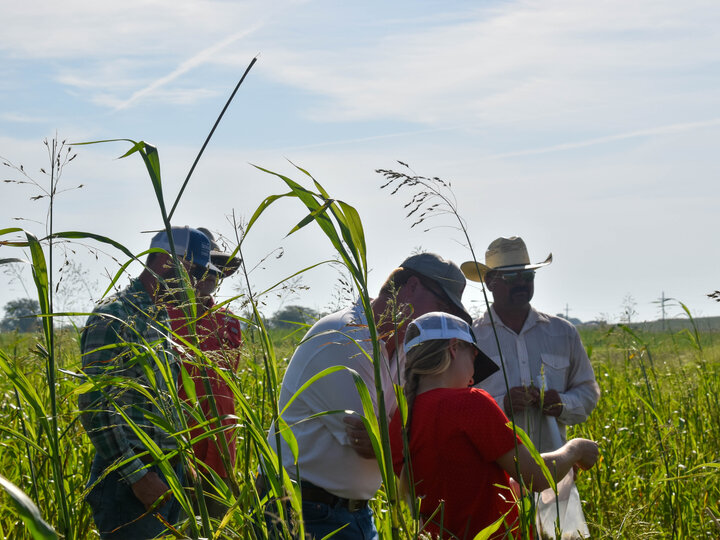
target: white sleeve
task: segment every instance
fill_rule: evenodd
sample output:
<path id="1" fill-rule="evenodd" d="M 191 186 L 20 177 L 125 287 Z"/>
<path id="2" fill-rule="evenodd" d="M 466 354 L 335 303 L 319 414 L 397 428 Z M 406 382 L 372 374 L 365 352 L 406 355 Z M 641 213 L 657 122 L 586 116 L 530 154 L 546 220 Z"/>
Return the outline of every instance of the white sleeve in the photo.
<path id="1" fill-rule="evenodd" d="M 344 366 L 344 368 L 324 376 L 311 384 L 297 399 L 301 400 L 308 415 L 332 411 L 337 411 L 330 414 L 323 414 L 315 420 L 321 422 L 332 434 L 340 444 L 348 444 L 343 417 L 353 411 L 360 415 L 365 416 L 357 384 L 366 384 L 373 408 L 368 414 L 377 414 L 377 408 L 373 364 L 354 342 L 346 341 L 341 343 L 330 343 L 319 349 L 307 367 L 304 380 L 309 380 L 314 375 L 334 366 Z M 356 371 L 360 378 L 358 383 L 350 370 Z"/>
<path id="2" fill-rule="evenodd" d="M 566 390 L 559 394 L 563 404 L 563 410 L 558 420 L 563 423 L 569 425 L 577 424 L 585 421 L 596 406 L 600 396 L 600 390 L 595 378 L 594 372 L 577 330 L 573 329 L 574 334 L 571 339 L 570 371 L 568 375 L 568 381 Z"/>

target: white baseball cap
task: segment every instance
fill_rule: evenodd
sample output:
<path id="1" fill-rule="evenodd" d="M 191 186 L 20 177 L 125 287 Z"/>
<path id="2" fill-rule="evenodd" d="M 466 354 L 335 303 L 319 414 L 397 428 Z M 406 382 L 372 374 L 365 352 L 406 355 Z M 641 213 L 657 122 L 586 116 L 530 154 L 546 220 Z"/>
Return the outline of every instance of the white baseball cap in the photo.
<path id="1" fill-rule="evenodd" d="M 472 329 L 462 318 L 443 312 L 429 312 L 413 320 L 408 327 L 415 326 L 419 334 L 405 341 L 404 346 L 406 355 L 415 346 L 430 340 L 447 340 L 455 338 L 472 345 L 478 352 L 475 359 L 473 380 L 475 385 L 500 369 L 478 346 Z M 413 334 L 408 331 L 405 336 Z"/>

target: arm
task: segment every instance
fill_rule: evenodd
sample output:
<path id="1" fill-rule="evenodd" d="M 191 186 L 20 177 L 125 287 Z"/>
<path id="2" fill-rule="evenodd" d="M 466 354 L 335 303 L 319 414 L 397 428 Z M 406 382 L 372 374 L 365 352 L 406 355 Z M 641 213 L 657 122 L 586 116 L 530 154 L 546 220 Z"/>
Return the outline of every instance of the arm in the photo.
<path id="1" fill-rule="evenodd" d="M 571 339 L 570 371 L 568 375 L 567 387 L 564 391 L 560 392 L 558 397 L 562 404 L 560 411 L 556 407 L 555 411 L 559 421 L 567 425 L 572 425 L 585 422 L 596 406 L 600 396 L 600 390 L 595 378 L 594 372 L 577 330 L 573 328 Z M 546 402 L 550 396 L 546 395 Z"/>
<path id="2" fill-rule="evenodd" d="M 98 454 L 108 461 L 130 461 L 117 469 L 119 474 L 130 486 L 134 494 L 147 510 L 157 506 L 167 499 L 170 491 L 168 486 L 156 472 L 149 471 L 135 453 L 128 441 L 123 426 L 125 422 L 102 392 L 112 392 L 111 387 L 105 387 L 103 391 L 95 390 L 79 396 L 78 404 L 81 412 L 80 419 Z M 104 317 L 100 314 L 89 318 L 81 339 L 83 370 L 87 376 L 100 380 L 103 376 L 116 374 L 124 369 L 123 355 L 124 348 L 120 347 L 98 350 L 105 345 L 120 345 L 126 340 L 123 336 L 124 323 L 116 319 Z"/>
<path id="3" fill-rule="evenodd" d="M 540 454 L 553 477 L 558 481 L 564 477 L 575 464 L 583 469 L 592 468 L 599 456 L 597 443 L 586 439 L 573 439 L 556 451 Z M 547 489 L 549 485 L 541 469 L 525 446 L 521 445 L 518 448 L 518 462 L 520 474 L 525 485 L 537 492 Z M 515 449 L 506 452 L 495 462 L 512 477 L 518 481 L 515 463 Z"/>

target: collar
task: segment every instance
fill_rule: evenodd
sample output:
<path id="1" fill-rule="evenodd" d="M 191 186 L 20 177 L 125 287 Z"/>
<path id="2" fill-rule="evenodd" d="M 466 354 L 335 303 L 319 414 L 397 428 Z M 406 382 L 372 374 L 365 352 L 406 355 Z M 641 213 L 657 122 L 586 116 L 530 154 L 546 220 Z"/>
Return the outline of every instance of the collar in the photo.
<path id="1" fill-rule="evenodd" d="M 538 311 L 531 305 L 530 307 L 530 311 L 521 331 L 521 333 L 530 329 L 537 324 L 545 324 L 550 322 L 550 318 L 545 314 Z M 490 309 L 492 310 L 493 319 L 495 322 L 496 326 L 508 328 L 498 315 L 494 309 L 494 305 L 491 305 Z M 480 326 L 489 326 L 491 325 L 489 312 L 485 312 L 485 313 L 480 321 Z"/>

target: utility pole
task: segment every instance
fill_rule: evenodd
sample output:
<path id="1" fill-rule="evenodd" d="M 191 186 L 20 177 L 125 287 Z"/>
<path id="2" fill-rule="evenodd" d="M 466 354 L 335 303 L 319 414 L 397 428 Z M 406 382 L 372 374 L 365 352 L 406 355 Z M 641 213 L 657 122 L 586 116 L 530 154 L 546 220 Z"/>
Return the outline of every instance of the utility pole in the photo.
<path id="1" fill-rule="evenodd" d="M 660 309 L 661 313 L 662 327 L 663 331 L 667 330 L 666 325 L 666 312 L 665 305 L 675 299 L 665 296 L 664 291 L 662 291 L 661 296 L 658 300 L 654 301 L 653 303 L 659 304 Z"/>

